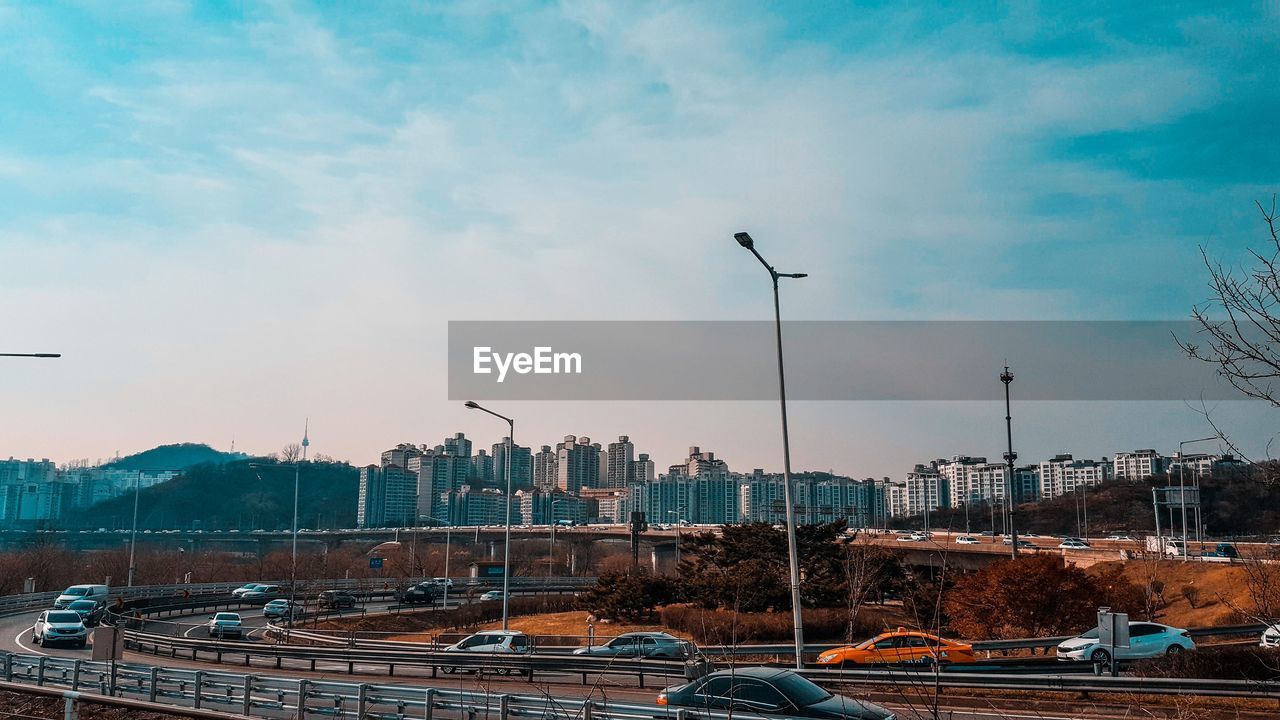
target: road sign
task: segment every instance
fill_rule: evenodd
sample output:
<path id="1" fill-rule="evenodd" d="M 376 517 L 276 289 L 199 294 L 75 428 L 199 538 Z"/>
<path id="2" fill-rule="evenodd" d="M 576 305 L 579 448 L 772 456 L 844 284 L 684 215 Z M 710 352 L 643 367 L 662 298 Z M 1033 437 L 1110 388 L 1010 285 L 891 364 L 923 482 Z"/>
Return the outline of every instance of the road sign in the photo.
<path id="1" fill-rule="evenodd" d="M 118 660 L 123 658 L 124 633 L 117 626 L 99 626 L 92 632 L 92 648 L 91 659 L 96 661 L 103 660 Z"/>
<path id="2" fill-rule="evenodd" d="M 369 560 L 369 567 L 372 569 L 381 569 L 383 566 L 383 558 L 379 557 L 371 557 Z"/>

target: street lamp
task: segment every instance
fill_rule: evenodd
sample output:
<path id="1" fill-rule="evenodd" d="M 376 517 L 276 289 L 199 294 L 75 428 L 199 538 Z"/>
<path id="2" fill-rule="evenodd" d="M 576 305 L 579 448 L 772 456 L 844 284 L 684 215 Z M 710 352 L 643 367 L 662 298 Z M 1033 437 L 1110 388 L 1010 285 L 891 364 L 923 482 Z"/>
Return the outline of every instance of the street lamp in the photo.
<path id="1" fill-rule="evenodd" d="M 548 518 L 550 542 L 549 549 L 548 574 L 547 581 L 549 586 L 552 577 L 554 562 L 554 547 L 556 532 L 556 526 L 554 509 L 557 504 L 562 503 L 564 498 L 552 500 L 548 507 Z"/>
<path id="2" fill-rule="evenodd" d="M 764 259 L 755 248 L 753 238 L 746 232 L 739 232 L 734 235 L 736 241 L 744 248 L 751 252 L 767 270 L 771 278 L 775 310 L 775 320 L 779 383 L 779 391 L 784 459 L 784 498 L 791 596 L 793 610 L 795 665 L 797 669 L 803 669 L 803 623 L 799 584 L 800 580 L 795 514 L 792 493 L 784 366 L 778 280 L 783 277 L 797 279 L 807 277 L 807 273 L 780 273 Z"/>
<path id="3" fill-rule="evenodd" d="M 1217 436 L 1179 442 L 1179 480 L 1182 530 L 1182 558 L 1185 563 L 1188 558 L 1187 506 L 1185 494 L 1185 464 L 1184 449 L 1185 445 L 1218 440 Z M 1197 505 L 1200 498 L 1197 494 Z"/>
<path id="4" fill-rule="evenodd" d="M 0 353 L 0 357 L 10 357 L 33 358 L 61 358 L 61 353 Z"/>
<path id="5" fill-rule="evenodd" d="M 677 535 L 676 554 L 676 575 L 679 575 L 680 552 L 681 530 L 681 526 L 683 521 L 682 512 L 686 509 L 682 505 L 676 510 L 667 510 L 668 516 L 673 514 L 677 516 L 676 531 Z"/>
<path id="6" fill-rule="evenodd" d="M 294 503 L 292 527 L 292 548 L 291 557 L 289 625 L 292 625 L 297 582 L 296 578 L 297 558 L 298 522 L 298 512 L 300 477 L 300 463 L 270 465 L 269 467 L 286 468 L 292 467 L 295 471 Z M 250 463 L 250 468 L 254 470 L 261 483 L 262 477 L 258 470 L 264 467 L 261 463 Z"/>
<path id="7" fill-rule="evenodd" d="M 1012 558 L 1017 559 L 1019 552 L 1015 517 L 1019 491 L 1019 484 L 1015 475 L 1014 462 L 1017 457 L 1012 444 L 1010 401 L 1010 385 L 1014 378 L 1006 364 L 998 379 L 1004 384 L 1006 404 L 1006 423 L 1008 450 L 1004 455 L 1007 465 L 1007 477 L 1008 529 L 1010 534 Z"/>
<path id="8" fill-rule="evenodd" d="M 473 401 L 467 401 L 463 404 L 469 409 L 480 410 L 507 422 L 509 427 L 506 445 L 505 471 L 506 477 L 506 504 L 503 585 L 502 630 L 509 630 L 509 587 L 511 531 L 512 471 L 512 458 L 514 443 L 514 420 L 486 408 Z"/>
<path id="9" fill-rule="evenodd" d="M 442 603 L 442 607 L 447 610 L 449 583 L 449 566 L 451 543 L 451 534 L 452 524 L 430 515 L 429 519 L 444 526 L 446 537 L 446 543 L 444 563 L 444 591 Z"/>

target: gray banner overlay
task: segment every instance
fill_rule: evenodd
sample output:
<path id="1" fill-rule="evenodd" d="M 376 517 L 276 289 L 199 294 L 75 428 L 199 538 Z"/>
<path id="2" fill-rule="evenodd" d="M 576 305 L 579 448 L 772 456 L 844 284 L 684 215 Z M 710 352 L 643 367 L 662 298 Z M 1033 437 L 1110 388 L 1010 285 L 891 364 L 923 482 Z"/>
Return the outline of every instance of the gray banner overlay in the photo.
<path id="1" fill-rule="evenodd" d="M 1189 321 L 792 321 L 783 323 L 788 399 L 811 401 L 990 401 L 1004 398 L 998 377 L 1006 361 L 1014 374 L 1013 395 L 1019 400 L 1247 400 L 1217 376 L 1214 367 L 1188 358 L 1175 342 L 1203 342 L 1197 326 Z M 777 400 L 778 386 L 775 325 L 766 321 L 450 321 L 448 333 L 448 393 L 452 400 L 577 400 L 748 401 Z"/>

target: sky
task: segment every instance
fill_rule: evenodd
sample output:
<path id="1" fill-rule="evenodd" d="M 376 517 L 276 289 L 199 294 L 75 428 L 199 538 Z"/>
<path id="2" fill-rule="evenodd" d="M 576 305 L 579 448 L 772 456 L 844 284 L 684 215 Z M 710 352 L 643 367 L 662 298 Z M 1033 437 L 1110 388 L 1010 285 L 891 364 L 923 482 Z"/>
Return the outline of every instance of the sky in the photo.
<path id="1" fill-rule="evenodd" d="M 61 360 L 7 360 L 0 368 L 0 456 L 98 459 L 177 441 L 265 453 L 297 440 L 309 421 L 312 451 L 362 464 L 397 442 L 435 443 L 460 430 L 484 447 L 503 436 L 502 425 L 447 398 L 444 341 L 448 320 L 766 320 L 771 310 L 767 276 L 731 239 L 745 228 L 779 268 L 811 274 L 784 290 L 784 315 L 796 319 L 1181 320 L 1209 297 L 1199 248 L 1234 265 L 1266 240 L 1256 206 L 1280 188 L 1280 93 L 1275 93 L 1280 3 L 1217 4 L 1035 3 L 636 2 L 342 3 L 246 2 L 0 3 L 0 352 L 63 352 Z M 1003 449 L 1003 407 L 996 403 L 801 403 L 791 406 L 793 465 L 860 476 L 900 475 L 916 462 L 963 453 L 998 457 Z M 626 433 L 663 468 L 696 444 L 743 470 L 782 466 L 776 403 L 522 402 L 500 408 L 517 419 L 516 442 L 538 446 L 574 433 L 605 442 Z M 1093 457 L 1142 446 L 1174 452 L 1178 441 L 1208 435 L 1205 419 L 1185 403 L 1015 403 L 1015 438 L 1023 461 L 1066 451 Z M 1265 455 L 1279 412 L 1257 404 L 1221 403 L 1213 415 L 1251 455 Z"/>

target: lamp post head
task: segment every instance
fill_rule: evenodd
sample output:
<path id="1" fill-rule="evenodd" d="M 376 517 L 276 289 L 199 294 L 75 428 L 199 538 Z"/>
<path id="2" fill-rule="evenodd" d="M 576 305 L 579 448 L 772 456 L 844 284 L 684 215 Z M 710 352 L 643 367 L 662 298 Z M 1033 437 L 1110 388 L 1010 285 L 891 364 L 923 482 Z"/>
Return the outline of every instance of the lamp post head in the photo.
<path id="1" fill-rule="evenodd" d="M 469 409 L 479 409 L 480 407 L 476 402 L 472 401 L 466 401 L 464 404 L 465 407 Z"/>
<path id="2" fill-rule="evenodd" d="M 737 242 L 743 247 L 747 249 L 752 249 L 754 244 L 752 237 L 746 232 L 739 232 L 734 235 Z"/>
<path id="3" fill-rule="evenodd" d="M 1011 383 L 1014 379 L 1014 375 L 1010 372 L 1008 366 L 1006 365 L 1003 372 L 999 376 L 1000 381 L 1007 385 Z"/>

